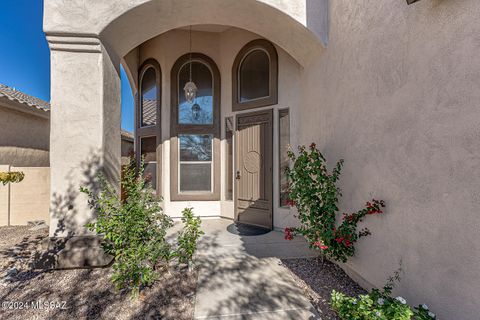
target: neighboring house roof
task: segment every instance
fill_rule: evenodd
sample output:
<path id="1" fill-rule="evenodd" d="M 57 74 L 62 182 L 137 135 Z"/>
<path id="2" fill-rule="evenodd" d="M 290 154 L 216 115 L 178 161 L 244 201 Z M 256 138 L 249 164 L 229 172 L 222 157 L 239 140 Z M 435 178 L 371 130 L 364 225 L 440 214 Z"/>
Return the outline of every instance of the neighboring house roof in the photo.
<path id="1" fill-rule="evenodd" d="M 14 101 L 24 105 L 30 108 L 33 108 L 47 112 L 51 111 L 50 110 L 50 104 L 47 102 L 38 98 L 29 95 L 15 89 L 2 84 L 0 84 L 0 99 L 5 98 L 11 101 Z"/>
<path id="2" fill-rule="evenodd" d="M 133 143 L 134 139 L 134 135 L 130 132 L 123 130 L 121 130 L 121 136 L 122 140 L 132 141 Z"/>
<path id="3" fill-rule="evenodd" d="M 7 99 L 21 104 L 29 108 L 45 111 L 47 113 L 49 113 L 51 108 L 49 103 L 43 100 L 29 95 L 10 87 L 0 83 L 0 99 Z M 148 121 L 148 124 L 154 124 L 156 113 L 155 115 L 156 100 L 148 100 L 148 106 L 144 108 L 146 109 L 145 121 Z M 121 130 L 121 138 L 133 142 L 134 138 L 133 134 L 125 130 Z"/>

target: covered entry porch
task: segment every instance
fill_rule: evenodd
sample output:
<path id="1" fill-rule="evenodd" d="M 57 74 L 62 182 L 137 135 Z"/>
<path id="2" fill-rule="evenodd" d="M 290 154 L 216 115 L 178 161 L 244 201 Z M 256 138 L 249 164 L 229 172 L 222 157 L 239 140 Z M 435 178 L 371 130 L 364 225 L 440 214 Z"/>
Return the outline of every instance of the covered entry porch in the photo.
<path id="1" fill-rule="evenodd" d="M 283 5 L 281 1 L 248 1 L 244 2 L 204 1 L 195 2 L 151 0 L 117 2 L 110 4 L 91 1 L 77 10 L 88 10 L 89 21 L 81 20 L 72 8 L 63 8 L 52 1 L 45 1 L 45 30 L 51 49 L 52 71 L 51 171 L 51 237 L 80 236 L 88 234 L 84 226 L 94 217 L 85 197 L 77 192 L 81 185 L 95 186 L 95 174 L 101 170 L 111 182 L 117 182 L 120 174 L 120 147 L 116 139 L 120 126 L 119 64 L 127 71 L 136 103 L 136 127 L 135 138 L 137 157 L 145 156 L 146 167 L 166 212 L 173 217 L 179 217 L 182 209 L 190 205 L 199 216 L 242 220 L 241 215 L 246 212 L 244 222 L 272 229 L 294 224 L 290 212 L 282 205 L 281 148 L 298 142 L 298 119 L 294 110 L 301 105 L 301 72 L 322 49 L 322 40 L 326 34 L 320 24 L 308 25 L 305 3 L 298 5 Z M 198 87 L 197 100 L 184 104 L 184 83 L 193 79 Z M 242 145 L 241 130 L 250 131 Z M 324 19 L 320 4 L 318 10 L 320 20 Z M 266 63 L 267 69 L 262 71 L 262 63 Z M 248 76 L 242 78 L 243 70 Z"/>

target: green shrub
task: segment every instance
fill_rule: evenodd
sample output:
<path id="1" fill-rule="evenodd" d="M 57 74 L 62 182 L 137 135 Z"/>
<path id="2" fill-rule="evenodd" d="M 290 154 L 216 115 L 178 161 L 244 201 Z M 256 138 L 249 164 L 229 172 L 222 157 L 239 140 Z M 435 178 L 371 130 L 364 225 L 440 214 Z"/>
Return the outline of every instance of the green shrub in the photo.
<path id="1" fill-rule="evenodd" d="M 131 162 L 124 170 L 121 183 L 124 199 L 112 184 L 107 181 L 103 175 L 99 175 L 100 192 L 96 193 L 86 188 L 82 187 L 80 191 L 88 195 L 90 207 L 97 213 L 96 220 L 86 225 L 88 229 L 104 236 L 102 244 L 104 251 L 114 257 L 112 281 L 117 289 L 127 289 L 136 297 L 142 287 L 149 286 L 159 277 L 159 272 L 166 270 L 173 259 L 178 258 L 178 262 L 191 265 L 197 246 L 197 242 L 203 233 L 200 229 L 201 221 L 199 217 L 194 217 L 192 208 L 186 208 L 183 212 L 182 221 L 184 225 L 178 237 L 178 243 L 176 247 L 169 244 L 166 240 L 167 229 L 173 226 L 173 220 L 163 212 L 159 204 L 161 199 L 157 198 L 149 182 L 150 178 L 144 178 L 144 167 L 143 158 L 137 173 L 133 158 Z"/>
<path id="2" fill-rule="evenodd" d="M 167 229 L 173 225 L 171 218 L 164 214 L 159 204 L 160 199 L 156 197 L 150 185 L 143 177 L 143 161 L 137 174 L 134 163 L 124 169 L 123 179 L 121 183 L 126 197 L 122 202 L 120 194 L 112 184 L 108 183 L 103 175 L 98 176 L 101 191 L 97 194 L 86 188 L 81 188 L 82 192 L 87 194 L 89 198 L 89 205 L 97 213 L 97 219 L 93 222 L 86 225 L 88 229 L 104 236 L 103 247 L 106 252 L 114 257 L 112 281 L 118 289 L 126 289 L 137 295 L 141 287 L 151 285 L 158 276 L 156 270 L 158 266 L 165 265 L 171 255 L 171 247 L 165 239 Z"/>
<path id="3" fill-rule="evenodd" d="M 9 183 L 18 183 L 22 181 L 24 179 L 25 175 L 23 172 L 0 172 L 0 182 L 4 185 L 8 184 Z"/>
<path id="4" fill-rule="evenodd" d="M 331 304 L 333 309 L 341 319 L 346 320 L 413 320 L 429 320 L 436 319 L 436 315 L 429 311 L 427 305 L 422 305 L 412 310 L 403 297 L 398 297 L 394 298 L 391 296 L 395 281 L 400 281 L 399 275 L 400 271 L 396 271 L 394 277 L 390 277 L 386 285 L 384 286 L 382 291 L 377 289 L 372 289 L 370 293 L 356 297 L 350 297 L 333 290 L 331 296 Z"/>
<path id="5" fill-rule="evenodd" d="M 431 312 L 426 304 L 422 304 L 414 308 L 415 315 L 414 319 L 417 320 L 428 320 L 437 319 L 435 313 Z"/>
<path id="6" fill-rule="evenodd" d="M 200 229 L 201 223 L 201 219 L 194 216 L 192 208 L 185 208 L 182 213 L 182 221 L 184 225 L 183 229 L 180 233 L 178 237 L 178 246 L 176 254 L 180 263 L 185 263 L 189 264 L 193 260 L 193 256 L 196 251 L 197 247 L 197 240 L 205 233 Z"/>
<path id="7" fill-rule="evenodd" d="M 301 225 L 297 228 L 285 228 L 285 239 L 292 240 L 294 234 L 300 234 L 304 236 L 312 249 L 321 250 L 324 255 L 335 260 L 345 262 L 355 253 L 355 244 L 359 238 L 369 235 L 370 231 L 366 228 L 357 232 L 357 225 L 368 215 L 382 214 L 385 204 L 383 200 L 377 200 L 373 199 L 365 204 L 365 208 L 350 214 L 344 213 L 341 223 L 337 223 L 338 203 L 341 193 L 337 185 L 343 164 L 343 159 L 338 162 L 332 172 L 328 172 L 326 160 L 313 142 L 308 149 L 301 145 L 297 156 L 291 150 L 287 153 L 293 164 L 292 168 L 287 169 L 287 176 L 289 180 L 289 198 L 288 203 L 298 208 L 298 215 Z"/>
<path id="8" fill-rule="evenodd" d="M 370 294 L 360 296 L 356 298 L 349 297 L 334 290 L 332 293 L 332 307 L 338 314 L 341 319 L 349 320 L 353 319 L 364 320 L 371 320 L 375 319 L 382 320 L 410 320 L 414 314 L 406 303 L 404 299 L 400 297 L 396 298 L 385 296 L 379 292 L 372 291 Z"/>

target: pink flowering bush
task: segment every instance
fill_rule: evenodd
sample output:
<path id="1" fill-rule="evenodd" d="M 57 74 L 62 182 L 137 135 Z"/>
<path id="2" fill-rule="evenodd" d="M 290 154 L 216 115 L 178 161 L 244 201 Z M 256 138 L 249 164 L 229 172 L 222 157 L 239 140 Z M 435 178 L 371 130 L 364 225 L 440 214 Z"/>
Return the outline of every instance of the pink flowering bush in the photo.
<path id="1" fill-rule="evenodd" d="M 343 213 L 341 222 L 337 221 L 338 203 L 342 191 L 336 186 L 343 166 L 343 159 L 337 163 L 332 172 L 328 172 L 325 158 L 316 147 L 313 142 L 308 149 L 300 145 L 298 155 L 289 150 L 288 155 L 293 164 L 292 168 L 287 169 L 287 176 L 289 180 L 289 205 L 298 208 L 298 217 L 302 226 L 295 228 L 285 228 L 285 239 L 292 240 L 295 234 L 302 234 L 308 241 L 311 248 L 321 250 L 324 255 L 337 261 L 346 262 L 355 252 L 355 244 L 360 238 L 371 234 L 367 227 L 357 232 L 357 225 L 368 215 L 382 214 L 385 204 L 383 200 L 372 199 L 366 203 L 364 208 L 354 213 Z"/>

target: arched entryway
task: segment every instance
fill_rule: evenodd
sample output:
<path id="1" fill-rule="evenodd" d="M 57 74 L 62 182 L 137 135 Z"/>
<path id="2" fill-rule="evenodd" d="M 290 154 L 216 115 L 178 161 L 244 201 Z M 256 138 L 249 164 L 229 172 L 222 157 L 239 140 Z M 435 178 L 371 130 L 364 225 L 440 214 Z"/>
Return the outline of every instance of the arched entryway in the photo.
<path id="1" fill-rule="evenodd" d="M 52 198 L 50 236 L 86 235 L 85 223 L 93 216 L 86 200 L 78 191 L 80 185 L 94 183 L 94 175 L 99 170 L 104 171 L 109 179 L 115 180 L 119 178 L 120 158 L 120 144 L 117 140 L 120 129 L 120 96 L 119 65 L 122 60 L 130 78 L 135 95 L 138 94 L 139 73 L 132 70 L 139 70 L 143 62 L 133 50 L 148 40 L 160 34 L 189 25 L 225 25 L 250 32 L 275 44 L 302 67 L 307 66 L 314 55 L 322 50 L 321 40 L 307 25 L 302 1 L 294 5 L 274 0 L 247 0 L 243 1 L 225 0 L 210 0 L 200 1 L 178 0 L 97 1 L 91 0 L 59 4 L 55 1 L 45 0 L 45 30 L 51 49 L 52 74 L 51 93 L 52 100 L 51 133 L 51 194 Z M 170 67 L 160 71 L 163 75 L 168 74 Z M 167 121 L 159 116 L 156 121 Z M 222 117 L 219 122 L 223 124 L 226 119 Z M 222 137 L 227 134 L 222 127 Z"/>

